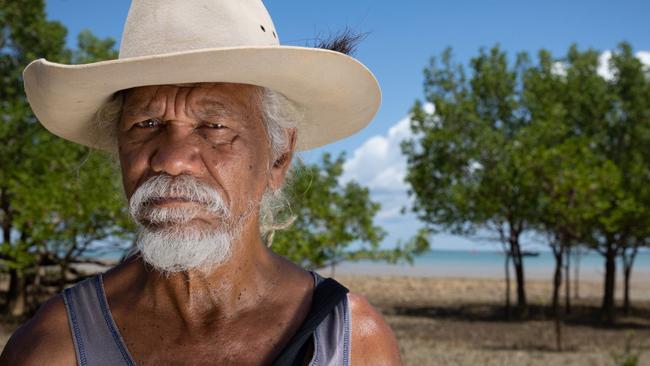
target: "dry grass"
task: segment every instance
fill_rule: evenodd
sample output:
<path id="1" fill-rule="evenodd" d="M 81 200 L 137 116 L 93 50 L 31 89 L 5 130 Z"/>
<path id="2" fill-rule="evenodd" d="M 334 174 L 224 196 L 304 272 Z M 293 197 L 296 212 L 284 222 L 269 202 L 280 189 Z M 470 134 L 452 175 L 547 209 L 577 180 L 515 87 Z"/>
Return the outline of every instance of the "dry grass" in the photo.
<path id="1" fill-rule="evenodd" d="M 396 333 L 405 365 L 522 365 L 615 365 L 613 354 L 623 352 L 627 339 L 635 350 L 641 352 L 640 365 L 650 365 L 650 281 L 634 282 L 632 295 L 635 307 L 632 316 L 619 318 L 615 326 L 603 327 L 598 320 L 598 307 L 603 286 L 597 282 L 583 282 L 580 288 L 581 298 L 573 304 L 573 311 L 564 324 L 564 352 L 556 351 L 554 324 L 549 314 L 548 304 L 551 294 L 550 281 L 528 281 L 526 288 L 530 305 L 530 321 L 507 321 L 503 309 L 503 281 L 496 279 L 474 279 L 352 276 L 336 276 L 338 280 L 355 292 L 363 294 L 374 305 L 382 311 Z M 4 344 L 17 325 L 0 321 L 0 346 Z"/>
<path id="2" fill-rule="evenodd" d="M 634 283 L 633 294 L 636 298 L 633 316 L 618 319 L 617 326 L 603 327 L 598 320 L 598 307 L 602 288 L 598 282 L 582 283 L 580 290 L 582 295 L 580 301 L 574 301 L 572 315 L 567 317 L 563 330 L 564 336 L 564 351 L 557 352 L 553 322 L 548 307 L 551 291 L 550 283 L 546 281 L 529 281 L 527 288 L 530 305 L 530 321 L 507 321 L 503 309 L 503 284 L 502 280 L 480 279 L 445 279 L 435 278 L 340 276 L 336 278 L 354 291 L 364 295 L 385 314 L 387 320 L 393 328 L 398 339 L 404 363 L 410 365 L 615 365 L 613 354 L 623 352 L 627 339 L 635 350 L 642 350 L 640 365 L 650 365 L 650 284 Z"/>

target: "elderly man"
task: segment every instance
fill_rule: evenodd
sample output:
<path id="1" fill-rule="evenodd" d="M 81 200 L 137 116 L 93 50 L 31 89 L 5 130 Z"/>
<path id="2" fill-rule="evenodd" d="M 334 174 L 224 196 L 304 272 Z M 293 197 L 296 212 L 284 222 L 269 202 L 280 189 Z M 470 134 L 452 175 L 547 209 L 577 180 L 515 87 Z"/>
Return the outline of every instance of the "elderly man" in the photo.
<path id="1" fill-rule="evenodd" d="M 134 0 L 127 17 L 119 59 L 85 65 L 59 65 L 40 59 L 27 66 L 24 74 L 27 96 L 38 119 L 53 133 L 75 142 L 109 151 L 119 158 L 125 192 L 132 217 L 138 225 L 137 254 L 107 272 L 91 277 L 47 301 L 30 321 L 15 332 L 0 358 L 2 365 L 127 365 L 206 364 L 267 365 L 394 365 L 400 363 L 395 338 L 380 314 L 361 296 L 350 293 L 334 281 L 302 269 L 271 251 L 262 240 L 279 225 L 272 216 L 295 151 L 322 145 L 353 133 L 371 120 L 379 104 L 379 89 L 373 75 L 359 62 L 338 52 L 308 48 L 280 46 L 270 17 L 260 0 L 172 0 L 166 1 Z"/>

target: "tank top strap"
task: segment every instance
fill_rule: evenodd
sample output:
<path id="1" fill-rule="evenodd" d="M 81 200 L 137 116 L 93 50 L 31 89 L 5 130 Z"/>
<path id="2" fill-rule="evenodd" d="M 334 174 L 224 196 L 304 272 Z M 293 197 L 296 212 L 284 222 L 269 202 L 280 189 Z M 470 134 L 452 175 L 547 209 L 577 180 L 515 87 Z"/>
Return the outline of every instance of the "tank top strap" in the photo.
<path id="1" fill-rule="evenodd" d="M 319 325 L 314 332 L 314 353 L 309 366 L 349 366 L 350 352 L 350 314 L 348 298 L 347 295 L 330 313 Z M 314 271 L 312 271 L 316 286 L 325 279 Z"/>
<path id="2" fill-rule="evenodd" d="M 70 328 L 75 349 L 78 366 L 98 366 L 119 365 L 136 366 L 127 350 L 110 313 L 103 286 L 101 274 L 96 274 L 63 291 L 63 297 L 67 312 Z"/>

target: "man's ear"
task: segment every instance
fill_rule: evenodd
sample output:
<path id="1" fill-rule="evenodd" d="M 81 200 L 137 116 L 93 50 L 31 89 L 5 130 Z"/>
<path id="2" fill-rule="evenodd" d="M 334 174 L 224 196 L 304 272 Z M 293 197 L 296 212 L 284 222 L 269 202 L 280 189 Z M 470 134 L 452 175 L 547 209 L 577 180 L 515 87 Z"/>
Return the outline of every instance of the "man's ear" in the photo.
<path id="1" fill-rule="evenodd" d="M 282 187 L 287 172 L 291 164 L 296 145 L 297 135 L 296 128 L 285 130 L 288 135 L 288 145 L 285 151 L 272 162 L 270 171 L 269 184 L 269 188 L 274 191 Z"/>

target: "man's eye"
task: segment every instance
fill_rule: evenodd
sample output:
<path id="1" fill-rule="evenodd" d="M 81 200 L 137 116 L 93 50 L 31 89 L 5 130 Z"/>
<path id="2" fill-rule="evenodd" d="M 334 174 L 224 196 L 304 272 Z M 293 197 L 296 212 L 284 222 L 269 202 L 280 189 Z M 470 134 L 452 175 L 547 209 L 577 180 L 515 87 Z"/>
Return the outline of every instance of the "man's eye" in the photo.
<path id="1" fill-rule="evenodd" d="M 220 123 L 205 123 L 205 126 L 212 129 L 222 129 L 226 128 L 226 126 Z"/>
<path id="2" fill-rule="evenodd" d="M 153 118 L 140 122 L 135 124 L 136 127 L 141 128 L 149 128 L 156 127 L 162 124 L 162 122 L 157 119 Z"/>

